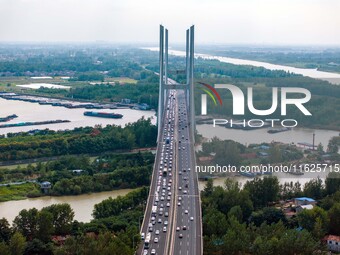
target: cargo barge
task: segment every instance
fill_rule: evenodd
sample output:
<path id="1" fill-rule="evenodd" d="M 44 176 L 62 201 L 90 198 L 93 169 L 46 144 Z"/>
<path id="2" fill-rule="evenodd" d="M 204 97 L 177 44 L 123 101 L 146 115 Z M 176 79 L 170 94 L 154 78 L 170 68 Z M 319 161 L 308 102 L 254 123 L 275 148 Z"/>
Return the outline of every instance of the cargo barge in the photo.
<path id="1" fill-rule="evenodd" d="M 84 114 L 86 116 L 97 117 L 106 118 L 110 118 L 119 119 L 123 117 L 123 115 L 121 114 L 114 113 L 98 112 L 89 111 L 85 111 Z"/>
<path id="2" fill-rule="evenodd" d="M 6 117 L 0 118 L 0 122 L 6 122 L 18 117 L 16 114 L 12 114 L 14 115 L 10 115 Z"/>
<path id="3" fill-rule="evenodd" d="M 26 126 L 40 125 L 53 124 L 64 123 L 71 122 L 68 120 L 50 120 L 52 121 L 47 121 L 29 122 L 22 122 L 18 123 L 4 124 L 0 125 L 0 128 L 19 127 Z"/>
<path id="4" fill-rule="evenodd" d="M 288 127 L 282 127 L 284 128 L 274 129 L 269 129 L 267 132 L 267 133 L 272 134 L 283 132 L 289 131 L 292 129 Z"/>

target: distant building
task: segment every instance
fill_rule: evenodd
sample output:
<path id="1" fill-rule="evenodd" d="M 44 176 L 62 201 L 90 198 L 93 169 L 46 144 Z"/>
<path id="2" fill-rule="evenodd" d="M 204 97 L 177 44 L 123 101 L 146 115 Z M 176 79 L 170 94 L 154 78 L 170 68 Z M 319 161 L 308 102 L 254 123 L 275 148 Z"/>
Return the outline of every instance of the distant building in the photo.
<path id="1" fill-rule="evenodd" d="M 294 199 L 294 203 L 296 206 L 307 205 L 315 205 L 317 203 L 314 199 L 306 197 L 298 197 L 300 198 L 296 198 Z"/>
<path id="2" fill-rule="evenodd" d="M 74 173 L 76 174 L 80 174 L 85 171 L 81 169 L 76 169 L 74 170 L 70 170 Z"/>
<path id="3" fill-rule="evenodd" d="M 47 194 L 51 188 L 52 186 L 50 182 L 46 181 L 45 181 L 41 183 L 40 184 L 41 190 L 45 193 Z"/>
<path id="4" fill-rule="evenodd" d="M 323 238 L 323 239 L 326 243 L 329 251 L 336 252 L 340 252 L 340 236 L 332 235 L 328 235 Z"/>
<path id="5" fill-rule="evenodd" d="M 253 159 L 257 158 L 257 156 L 255 152 L 251 153 L 244 153 L 240 154 L 240 157 L 244 159 Z"/>
<path id="6" fill-rule="evenodd" d="M 270 155 L 266 152 L 258 152 L 258 155 L 261 157 L 267 157 Z"/>
<path id="7" fill-rule="evenodd" d="M 121 103 L 124 104 L 131 104 L 131 99 L 128 99 L 124 98 L 126 99 L 121 99 Z"/>
<path id="8" fill-rule="evenodd" d="M 304 210 L 304 209 L 309 210 L 313 209 L 315 207 L 311 204 L 306 204 L 308 205 L 300 205 L 296 207 L 296 213 L 299 213 Z"/>

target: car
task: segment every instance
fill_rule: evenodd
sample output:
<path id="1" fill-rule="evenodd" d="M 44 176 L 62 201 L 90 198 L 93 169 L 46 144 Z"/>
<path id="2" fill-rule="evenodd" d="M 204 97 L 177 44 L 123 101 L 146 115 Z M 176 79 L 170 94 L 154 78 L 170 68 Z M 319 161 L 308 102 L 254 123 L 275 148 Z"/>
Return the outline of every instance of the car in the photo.
<path id="1" fill-rule="evenodd" d="M 192 217 L 190 217 L 190 221 L 193 221 L 195 219 Z"/>
<path id="2" fill-rule="evenodd" d="M 143 233 L 145 232 L 141 233 L 141 239 L 144 240 L 145 238 L 145 233 Z"/>
<path id="3" fill-rule="evenodd" d="M 168 221 L 164 221 L 164 225 L 167 226 L 168 225 Z"/>
<path id="4" fill-rule="evenodd" d="M 184 190 L 183 193 L 186 194 L 187 194 L 187 190 Z"/>
<path id="5" fill-rule="evenodd" d="M 151 250 L 151 255 L 156 255 L 156 250 L 154 249 Z"/>
<path id="6" fill-rule="evenodd" d="M 183 238 L 183 234 L 179 234 L 179 238 Z"/>
<path id="7" fill-rule="evenodd" d="M 145 249 L 143 252 L 143 255 L 147 255 L 148 253 L 147 249 L 146 251 Z"/>
<path id="8" fill-rule="evenodd" d="M 178 201 L 181 201 L 182 199 L 182 197 L 178 197 Z"/>
<path id="9" fill-rule="evenodd" d="M 158 243 L 158 239 L 157 236 L 154 240 L 154 243 Z"/>
<path id="10" fill-rule="evenodd" d="M 181 206 L 181 202 L 178 202 L 178 206 Z"/>
<path id="11" fill-rule="evenodd" d="M 180 231 L 180 227 L 176 227 L 176 231 Z"/>
<path id="12" fill-rule="evenodd" d="M 149 232 L 153 232 L 153 227 L 149 227 Z"/>
<path id="13" fill-rule="evenodd" d="M 155 221 L 156 218 L 153 216 L 151 217 L 151 221 Z"/>
<path id="14" fill-rule="evenodd" d="M 182 175 L 182 173 L 183 172 L 179 171 L 179 175 Z"/>
<path id="15" fill-rule="evenodd" d="M 184 210 L 186 211 L 183 213 L 188 214 L 188 210 Z"/>
<path id="16" fill-rule="evenodd" d="M 159 229 L 158 231 L 157 229 L 155 232 L 155 235 L 159 235 L 160 233 Z"/>
<path id="17" fill-rule="evenodd" d="M 170 207 L 170 203 L 166 203 L 168 204 L 165 206 Z"/>
<path id="18" fill-rule="evenodd" d="M 183 187 L 179 186 L 179 190 L 182 190 L 182 188 Z"/>
<path id="19" fill-rule="evenodd" d="M 166 211 L 164 214 L 165 217 L 168 217 L 169 215 L 168 211 L 167 213 Z"/>
<path id="20" fill-rule="evenodd" d="M 167 227 L 163 227 L 163 232 L 167 232 Z"/>

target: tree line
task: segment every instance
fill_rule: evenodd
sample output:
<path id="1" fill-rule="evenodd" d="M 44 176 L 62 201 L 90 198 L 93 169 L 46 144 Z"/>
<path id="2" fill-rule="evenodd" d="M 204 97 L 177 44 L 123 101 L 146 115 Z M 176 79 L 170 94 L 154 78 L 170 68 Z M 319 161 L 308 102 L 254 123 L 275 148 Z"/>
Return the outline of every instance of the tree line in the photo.
<path id="1" fill-rule="evenodd" d="M 104 127 L 99 126 L 92 128 L 77 129 L 73 132 L 58 131 L 52 135 L 42 135 L 30 136 L 23 139 L 17 137 L 0 139 L 0 160 L 4 161 L 13 160 L 34 158 L 73 154 L 92 153 L 98 153 L 113 150 L 128 150 L 133 148 L 137 148 L 155 146 L 157 133 L 157 128 L 151 124 L 151 120 L 142 118 L 136 122 L 128 124 L 123 128 L 119 126 L 111 125 Z"/>
<path id="2" fill-rule="evenodd" d="M 228 178 L 223 186 L 213 186 L 213 180 L 209 180 L 201 193 L 203 217 L 204 249 L 205 254 L 313 254 L 326 249 L 320 241 L 326 233 L 340 235 L 340 183 L 339 174 L 334 174 L 327 177 L 324 184 L 320 179 L 314 179 L 306 183 L 303 189 L 299 183 L 287 183 L 280 185 L 276 177 L 266 177 L 262 179 L 256 178 L 246 183 L 243 188 L 237 183 Z M 272 206 L 281 199 L 290 199 L 300 196 L 307 196 L 318 199 L 318 205 L 310 210 L 304 210 L 295 217 L 287 219 L 282 210 Z"/>

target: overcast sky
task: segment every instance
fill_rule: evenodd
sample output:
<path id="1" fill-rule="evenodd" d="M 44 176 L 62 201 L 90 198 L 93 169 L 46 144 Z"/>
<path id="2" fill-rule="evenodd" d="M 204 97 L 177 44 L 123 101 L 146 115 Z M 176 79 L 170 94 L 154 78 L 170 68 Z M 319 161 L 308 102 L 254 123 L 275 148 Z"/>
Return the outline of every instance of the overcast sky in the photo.
<path id="1" fill-rule="evenodd" d="M 0 41 L 88 41 L 133 42 L 158 42 L 158 25 L 162 22 L 169 30 L 170 42 L 183 42 L 185 38 L 185 29 L 194 23 L 196 27 L 196 43 L 288 44 L 331 44 L 340 46 L 340 0 L 170 0 L 50 0 L 0 0 Z"/>

